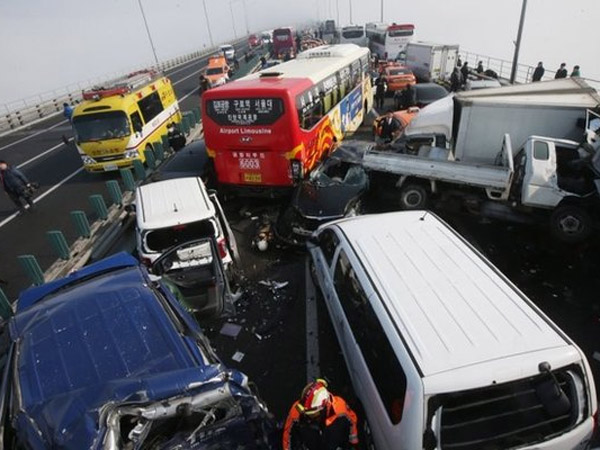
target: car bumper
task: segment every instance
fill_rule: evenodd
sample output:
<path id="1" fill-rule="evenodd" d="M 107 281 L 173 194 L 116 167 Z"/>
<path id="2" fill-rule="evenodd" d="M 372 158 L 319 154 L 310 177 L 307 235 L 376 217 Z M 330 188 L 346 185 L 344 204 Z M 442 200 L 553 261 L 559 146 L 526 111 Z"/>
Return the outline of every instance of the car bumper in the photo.
<path id="1" fill-rule="evenodd" d="M 104 162 L 100 162 L 92 164 L 84 164 L 85 170 L 89 172 L 107 172 L 116 171 L 122 168 L 129 168 L 133 166 L 133 161 L 137 159 L 141 161 L 141 158 L 133 158 L 131 159 L 122 159 Z"/>

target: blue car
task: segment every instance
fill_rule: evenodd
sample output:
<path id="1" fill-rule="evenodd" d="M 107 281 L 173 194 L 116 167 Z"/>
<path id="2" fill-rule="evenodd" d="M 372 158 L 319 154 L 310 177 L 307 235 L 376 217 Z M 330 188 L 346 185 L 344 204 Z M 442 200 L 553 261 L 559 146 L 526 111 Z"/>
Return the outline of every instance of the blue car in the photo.
<path id="1" fill-rule="evenodd" d="M 205 280 L 206 264 L 194 264 L 185 269 L 183 261 L 174 264 L 172 254 L 181 254 L 181 250 L 175 249 L 153 276 L 132 256 L 122 253 L 86 267 L 65 278 L 23 291 L 19 299 L 16 313 L 8 324 L 10 343 L 2 382 L 0 448 L 55 449 L 269 449 L 278 447 L 275 424 L 267 408 L 253 391 L 245 375 L 222 365 L 196 321 L 177 298 L 165 272 L 166 268 L 177 267 L 172 275 L 188 287 L 199 279 Z M 189 262 L 193 253 L 188 245 L 182 260 Z"/>

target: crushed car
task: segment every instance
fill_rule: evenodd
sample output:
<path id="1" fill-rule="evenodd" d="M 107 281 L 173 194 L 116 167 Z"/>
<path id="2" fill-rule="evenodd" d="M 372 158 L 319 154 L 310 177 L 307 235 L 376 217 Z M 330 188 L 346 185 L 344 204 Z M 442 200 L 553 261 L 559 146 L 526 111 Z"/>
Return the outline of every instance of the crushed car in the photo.
<path id="1" fill-rule="evenodd" d="M 146 268 L 129 254 L 121 253 L 79 270 L 68 276 L 25 291 L 19 297 L 15 313 L 8 325 L 10 343 L 2 383 L 0 402 L 0 447 L 36 449 L 170 449 L 191 448 L 204 450 L 222 448 L 251 449 L 268 449 L 277 447 L 276 424 L 244 373 L 225 367 L 214 352 L 198 324 L 181 306 L 161 278 L 153 279 Z M 193 279 L 197 274 L 187 271 L 185 275 Z M 163 264 L 163 270 L 172 266 L 172 262 Z"/>
<path id="2" fill-rule="evenodd" d="M 279 216 L 275 228 L 275 232 L 278 238 L 289 244 L 296 245 L 303 245 L 305 241 L 321 224 L 344 217 L 358 215 L 361 211 L 361 199 L 368 190 L 370 180 L 361 164 L 363 154 L 371 144 L 365 142 L 353 141 L 347 141 L 339 147 L 316 168 L 311 173 L 294 191 L 290 205 L 285 208 Z"/>

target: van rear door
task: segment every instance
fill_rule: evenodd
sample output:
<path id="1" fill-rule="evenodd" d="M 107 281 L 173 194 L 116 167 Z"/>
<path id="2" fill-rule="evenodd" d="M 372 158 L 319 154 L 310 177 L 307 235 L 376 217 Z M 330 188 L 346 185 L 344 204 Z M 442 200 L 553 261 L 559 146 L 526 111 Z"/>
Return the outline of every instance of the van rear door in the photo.
<path id="1" fill-rule="evenodd" d="M 183 306 L 198 319 L 205 319 L 215 317 L 233 312 L 233 299 L 214 236 L 192 241 L 176 246 L 164 252 L 162 256 L 155 261 L 151 268 L 153 274 L 161 277 L 162 286 L 169 290 Z"/>

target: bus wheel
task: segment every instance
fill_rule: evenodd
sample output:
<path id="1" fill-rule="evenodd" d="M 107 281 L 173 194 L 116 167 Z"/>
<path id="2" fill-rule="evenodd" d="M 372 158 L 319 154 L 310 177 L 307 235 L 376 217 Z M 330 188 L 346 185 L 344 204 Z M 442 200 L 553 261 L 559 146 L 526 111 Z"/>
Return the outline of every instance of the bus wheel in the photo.
<path id="1" fill-rule="evenodd" d="M 426 189 L 422 186 L 417 184 L 409 184 L 400 188 L 400 204 L 402 209 L 407 210 L 414 210 L 423 209 L 426 207 L 428 196 Z"/>
<path id="2" fill-rule="evenodd" d="M 558 239 L 568 243 L 577 243 L 585 240 L 592 234 L 592 220 L 589 214 L 582 207 L 575 205 L 563 205 L 555 209 L 550 218 L 550 225 L 552 234 Z"/>

